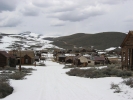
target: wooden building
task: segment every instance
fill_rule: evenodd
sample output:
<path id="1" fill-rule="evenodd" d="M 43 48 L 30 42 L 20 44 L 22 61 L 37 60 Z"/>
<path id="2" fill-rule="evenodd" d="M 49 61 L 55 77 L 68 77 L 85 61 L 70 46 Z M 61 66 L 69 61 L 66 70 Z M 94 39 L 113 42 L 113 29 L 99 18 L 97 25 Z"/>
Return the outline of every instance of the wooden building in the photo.
<path id="1" fill-rule="evenodd" d="M 3 68 L 7 66 L 12 67 L 16 67 L 16 61 L 15 57 L 10 55 L 5 51 L 0 51 L 0 67 L 4 67 Z"/>
<path id="2" fill-rule="evenodd" d="M 88 59 L 86 57 L 82 56 L 78 58 L 78 61 L 83 65 L 81 66 L 86 67 L 88 64 Z"/>
<path id="3" fill-rule="evenodd" d="M 121 48 L 121 57 L 122 69 L 126 69 L 133 70 L 133 31 L 129 31 L 122 43 L 121 46 L 122 50 Z"/>
<path id="4" fill-rule="evenodd" d="M 9 55 L 4 51 L 0 51 L 0 67 L 4 67 L 3 68 L 6 66 L 9 66 Z"/>
<path id="5" fill-rule="evenodd" d="M 65 54 L 58 54 L 57 59 L 58 62 L 65 62 L 65 58 L 66 58 Z"/>
<path id="6" fill-rule="evenodd" d="M 75 56 L 67 56 L 65 59 L 65 63 L 68 64 L 66 63 L 71 63 L 72 65 L 74 57 Z"/>
<path id="7" fill-rule="evenodd" d="M 105 61 L 105 57 L 95 56 L 93 57 L 93 61 L 95 61 L 95 65 L 99 64 L 103 64 L 104 66 Z"/>
<path id="8" fill-rule="evenodd" d="M 76 56 L 75 55 L 73 62 L 73 64 L 77 66 L 78 68 L 79 66 L 82 67 L 80 66 L 85 67 L 88 65 L 88 61 L 90 61 L 85 57 L 80 54 Z"/>
<path id="9" fill-rule="evenodd" d="M 25 50 L 27 51 L 19 51 L 15 52 L 16 58 L 17 60 L 17 64 L 20 64 L 20 58 L 21 60 L 21 64 L 24 65 L 32 65 L 35 59 L 35 56 L 34 51 L 30 50 Z M 9 51 L 10 55 L 11 54 L 15 53 L 13 51 Z"/>

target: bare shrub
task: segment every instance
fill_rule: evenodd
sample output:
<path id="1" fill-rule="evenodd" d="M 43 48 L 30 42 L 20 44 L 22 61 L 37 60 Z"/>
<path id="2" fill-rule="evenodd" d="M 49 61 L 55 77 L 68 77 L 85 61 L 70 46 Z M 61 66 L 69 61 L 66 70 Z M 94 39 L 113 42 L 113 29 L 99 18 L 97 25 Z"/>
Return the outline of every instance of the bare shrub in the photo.
<path id="1" fill-rule="evenodd" d="M 5 71 L 5 70 L 0 73 L 5 74 L 9 74 L 13 72 L 11 71 Z"/>
<path id="2" fill-rule="evenodd" d="M 131 71 L 123 70 L 119 70 L 117 74 L 115 74 L 119 77 L 124 77 L 122 78 L 132 76 L 132 72 Z"/>
<path id="3" fill-rule="evenodd" d="M 17 69 L 14 67 L 5 67 L 4 70 L 8 70 L 13 71 Z"/>
<path id="4" fill-rule="evenodd" d="M 86 69 L 78 69 L 76 68 L 72 69 L 68 72 L 65 73 L 72 76 L 77 76 L 90 78 L 94 78 L 107 77 L 115 76 L 120 77 L 128 77 L 132 76 L 132 72 L 123 70 L 117 69 L 114 67 L 105 67 L 107 68 L 98 69 L 94 68 Z"/>
<path id="5" fill-rule="evenodd" d="M 25 78 L 24 77 L 26 76 L 26 73 L 20 72 L 16 72 L 10 75 L 9 76 L 10 79 L 20 80 Z"/>
<path id="6" fill-rule="evenodd" d="M 65 65 L 63 68 L 63 69 L 68 68 L 74 68 L 76 66 L 72 65 Z"/>
<path id="7" fill-rule="evenodd" d="M 126 79 L 122 82 L 125 84 L 131 87 L 132 89 L 133 85 L 133 78 L 128 78 L 130 79 Z"/>
<path id="8" fill-rule="evenodd" d="M 114 93 L 118 93 L 122 92 L 118 84 L 111 83 L 111 88 L 109 89 L 115 89 Z"/>
<path id="9" fill-rule="evenodd" d="M 3 78 L 4 79 L 0 79 L 0 98 L 3 98 L 9 95 L 13 92 L 13 87 L 11 87 L 9 81 L 8 80 Z"/>
<path id="10" fill-rule="evenodd" d="M 111 83 L 111 88 L 109 89 L 115 89 L 120 86 L 117 84 Z"/>
<path id="11" fill-rule="evenodd" d="M 116 86 L 114 93 L 118 93 L 122 92 L 119 86 L 117 88 Z"/>

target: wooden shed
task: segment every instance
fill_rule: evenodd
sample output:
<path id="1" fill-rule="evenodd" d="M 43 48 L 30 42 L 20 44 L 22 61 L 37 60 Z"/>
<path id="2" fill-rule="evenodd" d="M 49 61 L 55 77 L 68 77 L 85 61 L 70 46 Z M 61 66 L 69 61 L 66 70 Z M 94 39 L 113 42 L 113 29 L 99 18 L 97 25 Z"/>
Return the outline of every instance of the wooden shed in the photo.
<path id="1" fill-rule="evenodd" d="M 73 62 L 74 56 L 67 56 L 65 59 L 65 63 L 69 63 L 72 64 Z"/>
<path id="2" fill-rule="evenodd" d="M 88 65 L 88 59 L 85 57 L 81 55 L 77 55 L 79 56 L 74 57 L 74 61 L 73 62 L 75 66 L 76 64 L 77 68 L 79 66 L 83 66 L 84 67 Z"/>
<path id="3" fill-rule="evenodd" d="M 57 59 L 57 61 L 61 62 L 65 62 L 65 58 L 66 58 L 65 54 L 58 54 Z"/>
<path id="4" fill-rule="evenodd" d="M 88 59 L 86 57 L 82 56 L 77 59 L 80 61 L 81 64 L 82 62 L 82 66 L 85 67 L 88 65 Z"/>
<path id="5" fill-rule="evenodd" d="M 94 56 L 93 59 L 95 62 L 95 64 L 103 64 L 104 66 L 105 58 L 104 57 L 96 56 Z"/>
<path id="6" fill-rule="evenodd" d="M 121 57 L 122 69 L 126 68 L 125 69 L 133 70 L 133 31 L 129 31 L 125 38 L 120 46 L 121 46 L 122 50 L 121 48 Z"/>

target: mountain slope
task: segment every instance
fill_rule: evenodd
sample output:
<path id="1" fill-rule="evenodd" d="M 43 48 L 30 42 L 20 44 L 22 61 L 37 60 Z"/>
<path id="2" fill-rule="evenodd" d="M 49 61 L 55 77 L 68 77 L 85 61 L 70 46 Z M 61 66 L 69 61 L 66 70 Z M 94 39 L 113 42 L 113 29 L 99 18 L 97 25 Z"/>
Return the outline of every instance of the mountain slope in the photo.
<path id="1" fill-rule="evenodd" d="M 18 46 L 20 46 L 22 50 L 34 50 L 32 49 L 36 50 L 39 50 L 47 48 L 50 48 L 57 47 L 49 43 L 52 41 L 44 40 L 43 38 L 48 36 L 45 36 L 38 34 L 27 31 L 28 32 L 25 32 L 17 34 L 12 34 L 0 33 L 0 50 L 4 50 L 8 51 L 12 49 L 18 49 Z"/>
<path id="2" fill-rule="evenodd" d="M 116 47 L 120 46 L 120 45 L 125 37 L 126 35 L 125 33 L 117 32 L 104 32 L 100 33 L 92 34 L 79 33 L 68 36 L 66 36 L 55 38 L 52 40 L 54 41 L 53 44 L 62 48 L 73 48 L 74 46 L 79 47 L 85 47 L 85 48 L 87 47 L 94 46 L 94 48 L 99 49 L 106 49 L 112 47 Z"/>

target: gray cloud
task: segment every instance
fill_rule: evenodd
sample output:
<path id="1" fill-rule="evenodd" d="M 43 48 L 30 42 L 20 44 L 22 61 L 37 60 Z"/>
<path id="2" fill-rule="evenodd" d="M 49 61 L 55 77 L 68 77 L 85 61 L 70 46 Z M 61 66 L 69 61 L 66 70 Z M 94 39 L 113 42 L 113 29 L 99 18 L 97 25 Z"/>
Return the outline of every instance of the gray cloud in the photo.
<path id="1" fill-rule="evenodd" d="M 51 26 L 65 26 L 66 22 L 60 20 L 54 19 L 55 20 L 51 20 L 50 23 Z"/>
<path id="2" fill-rule="evenodd" d="M 128 0 L 100 0 L 97 2 L 104 4 L 114 5 L 117 4 L 127 1 Z"/>
<path id="3" fill-rule="evenodd" d="M 8 22 L 1 24 L 0 23 L 0 27 L 14 27 L 18 26 L 21 22 L 22 21 L 10 21 L 7 23 Z"/>
<path id="4" fill-rule="evenodd" d="M 63 7 L 57 7 L 53 9 L 52 8 L 52 12 L 63 12 L 72 11 L 76 9 L 76 7 L 72 6 L 67 7 L 69 6 L 65 6 Z"/>
<path id="5" fill-rule="evenodd" d="M 91 9 L 93 10 L 89 9 L 91 10 L 86 11 L 88 10 L 84 11 L 77 11 L 79 10 L 74 11 L 59 13 L 58 13 L 54 15 L 50 15 L 49 17 L 56 18 L 60 20 L 73 22 L 80 21 L 87 19 L 91 17 L 93 17 L 105 14 L 105 12 L 98 9 Z"/>
<path id="6" fill-rule="evenodd" d="M 13 1 L 5 0 L 0 0 L 0 12 L 5 11 L 12 11 L 16 9 L 17 4 L 17 0 L 11 0 Z"/>
<path id="7" fill-rule="evenodd" d="M 25 16 L 38 16 L 40 12 L 38 8 L 34 7 L 33 5 L 31 6 L 32 5 L 27 5 L 27 6 L 21 9 L 20 10 L 21 13 Z"/>
<path id="8" fill-rule="evenodd" d="M 4 24 L 0 26 L 4 27 L 14 27 L 18 26 L 21 22 L 20 20 L 15 20 L 13 21 L 8 21 L 8 23 L 4 23 Z"/>
<path id="9" fill-rule="evenodd" d="M 56 18 L 63 21 L 68 21 L 72 22 L 81 21 L 87 19 L 91 17 L 93 17 L 105 14 L 106 10 L 106 9 L 103 8 L 99 5 L 99 1 L 101 0 L 96 0 L 96 2 L 95 2 L 92 0 L 85 0 L 81 2 L 80 0 L 75 0 L 75 2 L 70 0 L 60 0 L 52 1 L 48 0 L 50 1 L 43 0 L 45 1 L 39 0 L 39 2 L 36 1 L 32 3 L 36 6 L 39 7 L 40 7 L 45 9 L 44 14 L 47 15 L 47 18 Z"/>
<path id="10" fill-rule="evenodd" d="M 130 30 L 133 26 L 132 24 L 133 8 L 132 3 L 133 5 L 133 0 L 0 0 L 0 30 L 3 28 L 9 30 L 7 29 L 14 30 L 25 31 L 29 30 L 33 32 L 44 34 L 51 34 L 55 35 L 63 33 L 67 35 L 67 34 L 71 34 L 77 32 L 82 32 L 91 33 L 103 31 L 126 31 Z"/>
<path id="11" fill-rule="evenodd" d="M 12 12 L 8 11 L 5 11 L 1 13 L 0 14 L 0 26 L 3 27 L 15 27 L 20 24 L 22 19 L 21 20 L 22 16 L 21 18 L 20 13 L 15 10 L 16 11 L 10 11 Z"/>
<path id="12" fill-rule="evenodd" d="M 54 5 L 52 4 L 54 3 L 49 0 L 37 0 L 36 2 L 36 0 L 32 2 L 33 4 L 34 5 L 40 7 L 48 7 Z"/>
<path id="13" fill-rule="evenodd" d="M 54 25 L 50 25 L 53 26 L 57 27 L 64 26 L 66 25 L 64 24 L 56 24 Z"/>
<path id="14" fill-rule="evenodd" d="M 39 12 L 32 10 L 28 11 L 30 10 L 26 10 L 22 12 L 24 14 L 22 15 L 29 16 L 38 16 L 39 14 Z"/>

